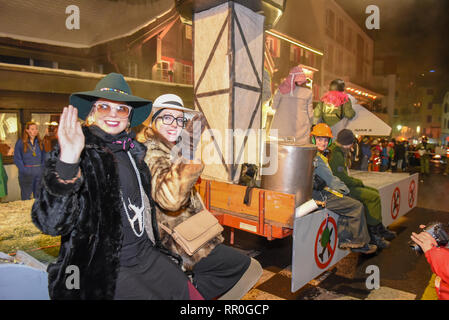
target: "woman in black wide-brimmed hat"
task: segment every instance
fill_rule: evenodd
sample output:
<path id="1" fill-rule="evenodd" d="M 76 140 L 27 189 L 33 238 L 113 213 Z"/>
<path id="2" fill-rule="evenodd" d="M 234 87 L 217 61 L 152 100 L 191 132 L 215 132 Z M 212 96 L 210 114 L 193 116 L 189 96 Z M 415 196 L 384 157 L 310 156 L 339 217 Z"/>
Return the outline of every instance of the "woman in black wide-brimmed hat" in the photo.
<path id="1" fill-rule="evenodd" d="M 48 266 L 49 291 L 51 299 L 203 299 L 176 262 L 179 257 L 169 252 L 160 244 L 153 201 L 151 197 L 150 172 L 143 160 L 147 149 L 135 139 L 135 135 L 127 129 L 141 124 L 150 114 L 152 105 L 150 101 L 132 95 L 129 87 L 121 74 L 112 73 L 100 80 L 94 91 L 74 93 L 70 97 L 70 106 L 63 109 L 58 131 L 58 146 L 51 152 L 43 173 L 41 191 L 32 208 L 32 220 L 38 228 L 48 235 L 61 236 L 61 245 L 58 260 Z M 81 126 L 77 117 L 87 121 L 88 125 Z"/>

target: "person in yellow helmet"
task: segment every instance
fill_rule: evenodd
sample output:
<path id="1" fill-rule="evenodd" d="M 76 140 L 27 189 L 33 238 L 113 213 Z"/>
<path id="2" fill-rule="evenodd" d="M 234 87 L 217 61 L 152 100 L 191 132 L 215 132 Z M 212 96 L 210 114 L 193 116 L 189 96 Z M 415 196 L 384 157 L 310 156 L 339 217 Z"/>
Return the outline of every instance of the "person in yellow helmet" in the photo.
<path id="1" fill-rule="evenodd" d="M 326 208 L 339 215 L 338 224 L 337 229 L 340 249 L 349 249 L 354 252 L 359 252 L 367 254 L 373 253 L 377 250 L 377 246 L 370 243 L 370 236 L 367 227 L 366 219 L 363 204 L 356 200 L 349 197 L 349 189 L 340 179 L 333 175 L 327 159 L 328 147 L 331 145 L 333 136 L 330 127 L 324 123 L 320 123 L 313 127 L 311 134 L 311 142 L 317 146 L 318 151 L 314 161 L 314 179 L 312 197 L 315 201 L 322 201 L 326 203 Z"/>

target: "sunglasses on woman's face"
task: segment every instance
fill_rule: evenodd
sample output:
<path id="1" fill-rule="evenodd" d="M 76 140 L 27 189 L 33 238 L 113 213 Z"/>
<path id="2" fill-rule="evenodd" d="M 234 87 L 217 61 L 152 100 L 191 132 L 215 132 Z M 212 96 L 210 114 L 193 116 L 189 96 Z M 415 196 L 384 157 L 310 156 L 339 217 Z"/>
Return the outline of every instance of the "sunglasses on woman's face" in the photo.
<path id="1" fill-rule="evenodd" d="M 105 102 L 94 103 L 96 110 L 100 115 L 105 116 L 110 114 L 113 108 L 114 109 L 116 110 L 117 117 L 122 118 L 128 118 L 131 112 L 132 109 L 133 108 L 127 105 L 112 105 Z"/>
<path id="2" fill-rule="evenodd" d="M 182 127 L 184 127 L 186 122 L 186 120 L 184 117 L 180 117 L 176 118 L 173 116 L 169 114 L 164 115 L 159 117 L 158 118 L 162 119 L 162 123 L 165 125 L 171 125 L 176 119 L 177 126 Z"/>

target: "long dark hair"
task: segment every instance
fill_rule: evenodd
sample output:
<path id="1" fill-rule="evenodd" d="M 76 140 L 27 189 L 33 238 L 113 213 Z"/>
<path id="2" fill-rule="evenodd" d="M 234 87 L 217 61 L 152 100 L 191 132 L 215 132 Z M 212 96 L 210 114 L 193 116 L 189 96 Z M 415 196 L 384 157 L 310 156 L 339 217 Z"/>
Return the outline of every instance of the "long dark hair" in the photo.
<path id="1" fill-rule="evenodd" d="M 23 131 L 22 139 L 23 145 L 23 149 L 24 153 L 26 153 L 28 148 L 28 142 L 30 139 L 30 137 L 27 131 L 25 130 L 28 130 L 30 126 L 35 125 L 37 126 L 37 123 L 30 121 L 31 122 L 27 122 Z M 38 139 L 38 143 L 42 151 L 43 149 L 43 143 L 38 133 L 36 137 Z"/>

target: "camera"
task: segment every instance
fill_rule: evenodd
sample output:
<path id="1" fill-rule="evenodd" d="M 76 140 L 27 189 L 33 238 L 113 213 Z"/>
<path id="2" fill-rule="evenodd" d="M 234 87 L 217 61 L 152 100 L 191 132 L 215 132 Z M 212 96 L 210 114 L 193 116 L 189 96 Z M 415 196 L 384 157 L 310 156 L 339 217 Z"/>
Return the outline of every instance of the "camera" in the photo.
<path id="1" fill-rule="evenodd" d="M 436 241 L 438 246 L 441 247 L 447 246 L 449 242 L 449 224 L 444 224 L 440 222 L 432 222 L 422 231 L 424 231 L 430 234 Z M 420 246 L 415 243 L 414 241 L 409 241 L 409 246 L 418 254 L 422 254 L 423 252 Z"/>

